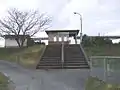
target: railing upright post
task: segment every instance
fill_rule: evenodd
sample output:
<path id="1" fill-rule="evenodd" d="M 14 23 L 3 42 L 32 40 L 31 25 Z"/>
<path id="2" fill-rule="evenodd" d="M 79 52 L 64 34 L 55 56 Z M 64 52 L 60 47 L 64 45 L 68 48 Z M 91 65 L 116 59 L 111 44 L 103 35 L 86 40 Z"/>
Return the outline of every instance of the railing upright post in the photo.
<path id="1" fill-rule="evenodd" d="M 92 57 L 90 57 L 90 62 L 89 60 L 90 68 L 90 74 L 92 77 Z"/>
<path id="2" fill-rule="evenodd" d="M 64 42 L 62 42 L 62 49 L 61 47 L 62 51 L 61 49 L 62 53 L 61 51 L 61 57 L 62 67 L 63 69 L 64 61 Z"/>

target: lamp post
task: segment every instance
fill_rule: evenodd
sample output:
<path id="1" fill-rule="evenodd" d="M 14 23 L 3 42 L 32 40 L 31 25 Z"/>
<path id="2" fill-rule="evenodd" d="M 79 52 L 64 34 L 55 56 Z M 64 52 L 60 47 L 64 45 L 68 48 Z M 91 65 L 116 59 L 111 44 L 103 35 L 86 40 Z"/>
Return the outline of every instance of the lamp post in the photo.
<path id="1" fill-rule="evenodd" d="M 74 12 L 74 14 L 76 14 L 80 16 L 80 24 L 81 28 L 80 33 L 80 45 L 82 41 L 82 15 L 80 13 Z"/>

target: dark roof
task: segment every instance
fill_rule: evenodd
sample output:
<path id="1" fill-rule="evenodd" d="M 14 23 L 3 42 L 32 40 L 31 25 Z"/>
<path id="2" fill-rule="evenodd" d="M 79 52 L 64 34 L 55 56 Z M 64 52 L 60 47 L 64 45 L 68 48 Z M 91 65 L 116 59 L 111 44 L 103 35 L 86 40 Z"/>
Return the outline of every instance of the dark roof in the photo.
<path id="1" fill-rule="evenodd" d="M 79 31 L 80 30 L 48 30 L 44 31 L 48 34 L 48 33 L 55 32 L 69 32 L 69 36 L 72 37 L 70 36 L 75 36 L 75 33 L 77 33 L 78 35 Z"/>
<path id="2" fill-rule="evenodd" d="M 44 32 L 76 32 L 80 30 L 78 30 L 47 30 Z"/>
<path id="3" fill-rule="evenodd" d="M 44 37 L 42 38 L 31 38 L 34 40 L 48 40 L 48 37 Z"/>
<path id="4" fill-rule="evenodd" d="M 12 38 L 16 38 L 18 36 L 14 35 L 5 35 L 3 36 L 5 39 Z M 31 37 L 29 35 L 25 35 L 26 38 L 27 38 Z M 21 39 L 24 35 L 19 35 L 19 36 Z"/>

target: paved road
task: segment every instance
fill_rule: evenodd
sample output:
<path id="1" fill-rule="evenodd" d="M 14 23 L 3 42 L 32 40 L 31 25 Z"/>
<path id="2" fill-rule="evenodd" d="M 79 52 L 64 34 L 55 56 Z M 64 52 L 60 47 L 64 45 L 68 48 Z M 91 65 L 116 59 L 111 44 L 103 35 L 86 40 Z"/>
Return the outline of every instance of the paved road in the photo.
<path id="1" fill-rule="evenodd" d="M 13 81 L 14 82 L 16 86 L 16 90 L 84 90 L 85 82 L 89 75 L 89 70 L 82 70 L 84 69 L 80 70 L 51 70 L 47 71 L 41 70 L 31 70 L 25 69 L 21 67 L 18 65 L 12 63 L 12 64 L 8 62 L 2 61 L 0 61 L 0 72 L 6 73 Z"/>

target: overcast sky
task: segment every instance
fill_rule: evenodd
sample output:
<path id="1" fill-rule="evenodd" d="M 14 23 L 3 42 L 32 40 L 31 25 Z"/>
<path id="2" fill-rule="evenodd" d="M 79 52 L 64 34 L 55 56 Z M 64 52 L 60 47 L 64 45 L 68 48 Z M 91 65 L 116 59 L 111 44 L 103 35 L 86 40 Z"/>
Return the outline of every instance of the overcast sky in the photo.
<path id="1" fill-rule="evenodd" d="M 104 35 L 108 33 L 110 35 L 120 35 L 120 0 L 0 0 L 0 12 L 1 16 L 4 15 L 5 11 L 9 8 L 11 7 L 15 7 L 21 9 L 37 9 L 41 12 L 45 12 L 49 15 L 53 17 L 52 27 L 49 29 L 79 29 L 80 27 L 80 22 L 79 17 L 78 15 L 74 15 L 73 12 L 77 11 L 75 12 L 81 13 L 81 14 L 83 18 L 83 33 L 85 33 L 89 35 L 98 35 L 98 33 L 101 33 L 101 35 Z"/>

